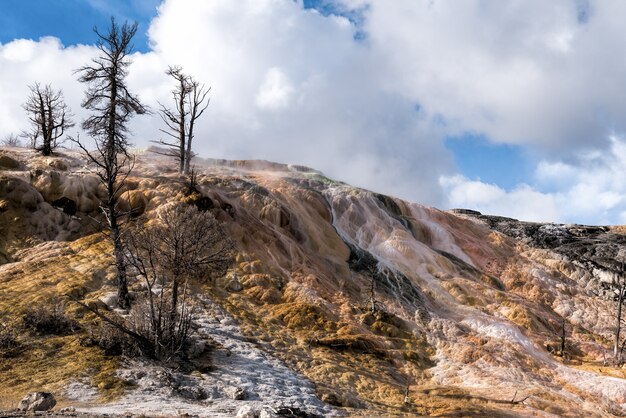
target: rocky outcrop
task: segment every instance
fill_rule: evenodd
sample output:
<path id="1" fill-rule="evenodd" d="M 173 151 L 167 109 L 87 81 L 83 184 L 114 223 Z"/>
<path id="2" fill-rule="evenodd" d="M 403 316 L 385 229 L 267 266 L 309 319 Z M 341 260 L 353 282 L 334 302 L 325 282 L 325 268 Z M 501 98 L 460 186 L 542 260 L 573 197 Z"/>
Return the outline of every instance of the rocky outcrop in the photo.
<path id="1" fill-rule="evenodd" d="M 582 271 L 580 275 L 583 284 L 597 294 L 612 298 L 614 293 L 609 290 L 612 284 L 626 275 L 626 237 L 619 228 L 604 226 L 526 222 L 499 216 L 484 215 L 479 212 L 465 209 L 455 209 L 450 212 L 479 222 L 524 244 L 533 248 L 549 250 L 557 254 L 567 261 L 572 263 Z M 590 284 L 590 275 L 593 280 Z"/>

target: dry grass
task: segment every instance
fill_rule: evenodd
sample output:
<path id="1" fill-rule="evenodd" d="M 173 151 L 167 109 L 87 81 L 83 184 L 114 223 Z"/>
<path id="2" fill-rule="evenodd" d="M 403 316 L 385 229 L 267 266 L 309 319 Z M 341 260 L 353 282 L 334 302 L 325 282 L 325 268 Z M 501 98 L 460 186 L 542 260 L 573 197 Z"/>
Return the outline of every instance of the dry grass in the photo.
<path id="1" fill-rule="evenodd" d="M 54 243 L 44 244 L 20 254 L 21 261 L 0 266 L 0 312 L 9 317 L 19 317 L 31 307 L 43 305 L 54 299 L 62 299 L 66 294 L 83 295 L 101 287 L 109 261 L 107 243 L 100 235 L 93 235 L 71 243 Z M 18 339 L 21 345 L 20 354 L 9 358 L 0 358 L 0 369 L 2 377 L 0 388 L 0 408 L 14 407 L 25 393 L 40 390 L 52 391 L 62 403 L 62 389 L 70 381 L 86 377 L 91 379 L 92 383 L 100 389 L 104 400 L 119 396 L 123 388 L 122 382 L 115 378 L 114 374 L 117 367 L 117 359 L 104 357 L 101 349 L 81 347 L 79 343 L 79 335 L 55 336 L 45 337 L 23 332 Z M 80 314 L 79 310 L 69 305 L 69 316 Z"/>
<path id="2" fill-rule="evenodd" d="M 115 371 L 119 365 L 117 359 L 104 357 L 101 349 L 81 347 L 77 336 L 65 336 L 63 337 L 35 338 L 27 338 L 22 340 L 22 350 L 19 356 L 9 359 L 0 359 L 0 367 L 3 383 L 0 387 L 0 400 L 4 400 L 5 404 L 0 404 L 0 408 L 7 408 L 14 407 L 21 398 L 27 393 L 35 391 L 49 391 L 55 393 L 58 400 L 63 401 L 63 389 L 69 382 L 83 378 L 89 378 L 93 385 L 99 388 L 102 395 L 102 400 L 112 399 L 120 395 L 124 387 L 123 382 L 115 377 Z"/>

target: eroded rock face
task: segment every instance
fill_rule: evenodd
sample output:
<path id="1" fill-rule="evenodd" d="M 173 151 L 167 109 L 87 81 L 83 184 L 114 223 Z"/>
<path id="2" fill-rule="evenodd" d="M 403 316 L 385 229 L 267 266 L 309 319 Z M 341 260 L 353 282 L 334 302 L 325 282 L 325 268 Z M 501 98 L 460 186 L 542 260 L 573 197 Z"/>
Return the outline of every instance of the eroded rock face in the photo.
<path id="1" fill-rule="evenodd" d="M 596 294 L 612 297 L 612 293 L 607 289 L 615 282 L 626 273 L 626 235 L 612 227 L 604 226 L 591 226 L 572 224 L 550 224 L 520 221 L 515 219 L 496 216 L 484 215 L 479 212 L 467 210 L 454 210 L 453 212 L 478 221 L 487 225 L 492 229 L 515 239 L 533 248 L 550 250 L 561 256 L 565 260 L 574 263 L 581 270 L 580 281 L 587 287 L 591 287 Z"/>
<path id="2" fill-rule="evenodd" d="M 33 412 L 40 411 L 48 411 L 52 409 L 56 404 L 56 400 L 52 393 L 44 392 L 34 392 L 25 396 L 20 402 L 17 408 L 18 410 L 23 411 Z"/>

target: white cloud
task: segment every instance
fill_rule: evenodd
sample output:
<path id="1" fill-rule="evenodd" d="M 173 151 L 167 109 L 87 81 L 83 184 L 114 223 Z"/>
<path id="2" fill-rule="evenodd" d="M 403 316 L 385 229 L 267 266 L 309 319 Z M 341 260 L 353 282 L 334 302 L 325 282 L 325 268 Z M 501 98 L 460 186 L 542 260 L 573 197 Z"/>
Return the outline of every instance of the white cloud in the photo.
<path id="1" fill-rule="evenodd" d="M 294 89 L 285 74 L 279 68 L 273 67 L 268 70 L 265 79 L 256 96 L 256 102 L 259 107 L 271 110 L 276 110 L 287 107 L 294 92 Z"/>
<path id="2" fill-rule="evenodd" d="M 460 175 L 454 176 L 441 176 L 440 181 L 441 186 L 446 190 L 449 201 L 448 206 L 452 208 L 470 208 L 491 215 L 502 215 L 526 221 L 552 222 L 561 220 L 561 213 L 555 196 L 539 192 L 527 185 L 523 184 L 509 192 L 495 185 L 470 180 Z"/>
<path id="3" fill-rule="evenodd" d="M 403 0 L 335 0 L 364 17 L 359 29 L 345 17 L 323 15 L 292 0 L 186 1 L 165 0 L 148 31 L 153 52 L 134 54 L 128 84 L 153 108 L 170 99 L 171 84 L 163 72 L 168 65 L 179 65 L 212 88 L 210 106 L 198 127 L 197 148 L 201 155 L 222 158 L 259 158 L 310 165 L 344 181 L 424 203 L 445 206 L 477 206 L 488 212 L 528 219 L 618 222 L 626 207 L 622 200 L 626 154 L 624 143 L 608 134 L 626 132 L 626 61 L 621 58 L 626 37 L 621 16 L 626 15 L 626 3 L 620 1 L 512 0 L 508 2 Z M 38 81 L 62 88 L 78 120 L 85 116 L 79 105 L 84 91 L 73 72 L 97 52 L 92 46 L 63 47 L 57 39 L 47 37 L 38 41 L 18 40 L 0 46 L 0 137 L 24 129 L 27 122 L 20 105 L 26 98 L 28 84 Z M 465 132 L 483 134 L 497 142 L 514 143 L 533 148 L 540 158 L 535 178 L 509 191 L 458 176 L 441 138 Z M 142 146 L 159 137 L 157 115 L 133 119 L 134 142 Z M 365 35 L 363 40 L 354 40 L 358 30 Z M 587 16 L 580 17 L 583 5 Z"/>
<path id="4" fill-rule="evenodd" d="M 387 0 L 346 0 L 353 7 L 366 5 L 364 29 L 372 48 L 380 54 L 380 60 L 389 63 L 387 83 L 395 92 L 419 99 L 425 109 L 434 114 L 441 114 L 451 127 L 463 131 L 482 132 L 495 141 L 529 145 L 560 153 L 565 153 L 582 145 L 606 146 L 606 137 L 611 128 L 622 132 L 626 127 L 626 102 L 622 93 L 626 88 L 626 61 L 621 58 L 626 37 L 621 16 L 626 15 L 626 3 L 618 0 L 579 2 L 568 0 L 463 1 L 395 0 L 392 7 Z M 580 18 L 583 7 L 588 17 Z"/>
<path id="5" fill-rule="evenodd" d="M 82 97 L 81 86 L 76 81 L 73 71 L 88 62 L 94 55 L 94 48 L 82 46 L 64 48 L 58 39 L 51 37 L 46 37 L 37 41 L 21 39 L 4 45 L 0 45 L 0 139 L 11 133 L 17 134 L 28 128 L 27 118 L 21 106 L 25 102 L 29 92 L 28 86 L 38 82 L 45 84 L 51 83 L 54 88 L 63 90 L 68 104 L 79 120 L 85 114 L 81 112 L 80 104 Z"/>
<path id="6" fill-rule="evenodd" d="M 385 64 L 379 61 L 369 46 L 354 40 L 356 29 L 346 18 L 335 16 L 326 17 L 313 10 L 305 10 L 299 2 L 280 0 L 245 0 L 237 2 L 203 1 L 177 2 L 168 0 L 161 5 L 159 17 L 152 22 L 149 32 L 154 51 L 166 62 L 179 64 L 212 87 L 210 108 L 200 128 L 206 135 L 203 154 L 227 158 L 258 158 L 305 164 L 324 171 L 328 175 L 361 186 L 432 204 L 440 203 L 443 197 L 437 182 L 438 175 L 452 169 L 451 159 L 441 141 L 442 132 L 415 110 L 415 100 L 388 92 L 381 82 L 385 77 Z"/>
<path id="7" fill-rule="evenodd" d="M 523 184 L 510 191 L 476 180 L 470 180 L 460 175 L 452 176 L 441 176 L 440 183 L 446 192 L 448 199 L 446 207 L 458 207 L 475 209 L 488 214 L 505 215 L 524 220 L 562 222 L 590 224 L 626 224 L 626 141 L 616 136 L 610 136 L 610 149 L 603 151 L 581 151 L 571 163 L 544 160 L 539 163 L 535 175 L 535 186 Z"/>

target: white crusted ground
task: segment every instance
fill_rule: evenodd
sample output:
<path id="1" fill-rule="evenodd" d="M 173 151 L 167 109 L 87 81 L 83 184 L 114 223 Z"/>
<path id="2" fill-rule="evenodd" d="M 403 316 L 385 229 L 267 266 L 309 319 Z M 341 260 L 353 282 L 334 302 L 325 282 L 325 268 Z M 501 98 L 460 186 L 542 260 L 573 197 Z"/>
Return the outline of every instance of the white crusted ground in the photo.
<path id="1" fill-rule="evenodd" d="M 220 347 L 212 353 L 213 372 L 188 375 L 174 371 L 146 362 L 131 361 L 118 371 L 118 376 L 126 380 L 135 387 L 115 403 L 84 406 L 76 404 L 78 411 L 106 414 L 133 413 L 164 416 L 185 414 L 215 417 L 235 417 L 240 410 L 270 411 L 284 406 L 326 417 L 341 415 L 338 411 L 321 402 L 317 397 L 312 383 L 289 369 L 280 361 L 246 340 L 233 318 L 221 308 L 204 300 L 195 322 L 199 325 L 198 334 L 205 340 L 211 339 Z M 77 401 L 93 400 L 94 389 L 83 382 L 75 382 L 66 389 L 66 396 Z M 244 391 L 246 400 L 234 400 L 233 395 L 238 389 Z"/>

